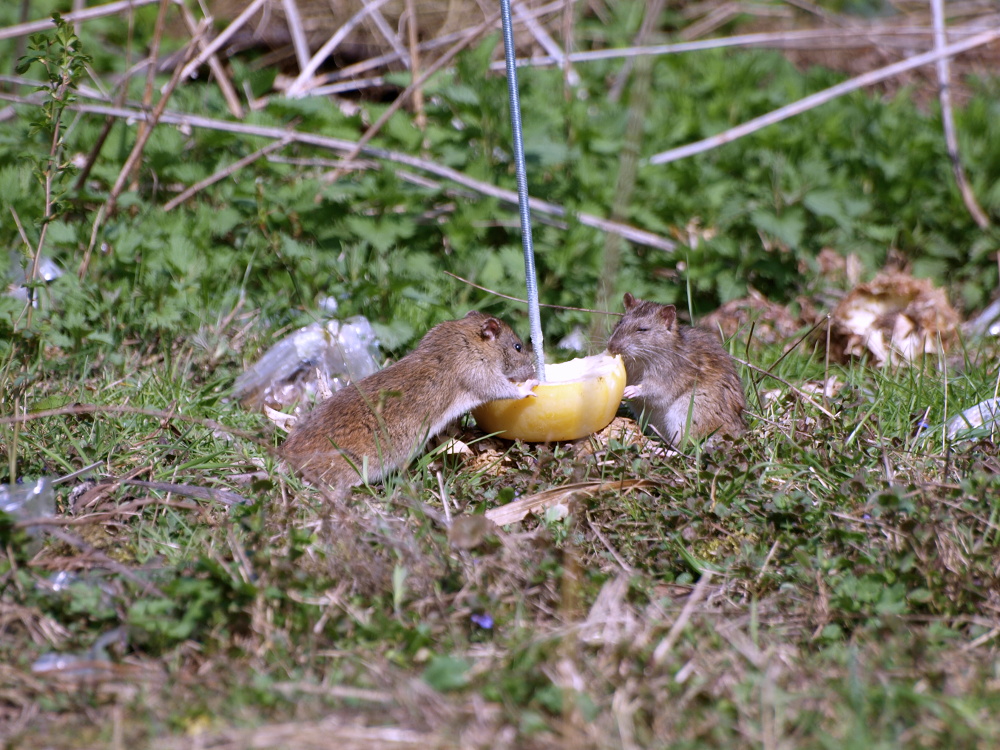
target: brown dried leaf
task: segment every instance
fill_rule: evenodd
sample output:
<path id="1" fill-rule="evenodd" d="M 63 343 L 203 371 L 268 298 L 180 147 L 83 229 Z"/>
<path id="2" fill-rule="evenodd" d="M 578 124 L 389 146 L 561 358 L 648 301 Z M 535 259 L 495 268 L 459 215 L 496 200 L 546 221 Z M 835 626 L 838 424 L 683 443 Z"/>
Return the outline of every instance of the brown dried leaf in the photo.
<path id="1" fill-rule="evenodd" d="M 948 301 L 944 290 L 934 287 L 930 281 L 899 273 L 881 274 L 872 281 L 855 287 L 838 305 L 832 314 L 830 338 L 830 354 L 834 360 L 845 361 L 851 357 L 871 356 L 877 365 L 919 362 L 926 355 L 939 356 L 945 353 L 956 339 L 960 317 Z"/>

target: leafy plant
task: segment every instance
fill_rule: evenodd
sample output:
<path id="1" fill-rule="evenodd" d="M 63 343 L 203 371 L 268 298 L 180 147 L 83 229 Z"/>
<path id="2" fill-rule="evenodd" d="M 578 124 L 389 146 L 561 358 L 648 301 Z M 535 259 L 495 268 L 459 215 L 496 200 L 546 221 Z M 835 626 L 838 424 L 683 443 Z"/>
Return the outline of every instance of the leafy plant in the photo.
<path id="1" fill-rule="evenodd" d="M 55 28 L 51 34 L 36 34 L 31 37 L 28 52 L 17 64 L 16 73 L 23 74 L 33 67 L 41 67 L 45 81 L 39 88 L 45 95 L 29 125 L 29 134 L 42 134 L 49 141 L 45 152 L 26 152 L 33 163 L 35 175 L 43 189 L 43 208 L 28 281 L 33 282 L 37 277 L 39 259 L 45 245 L 45 236 L 51 222 L 65 212 L 63 200 L 69 189 L 69 180 L 75 172 L 71 160 L 67 158 L 63 120 L 66 108 L 76 100 L 75 93 L 91 59 L 83 50 L 72 26 L 56 12 L 52 17 Z"/>

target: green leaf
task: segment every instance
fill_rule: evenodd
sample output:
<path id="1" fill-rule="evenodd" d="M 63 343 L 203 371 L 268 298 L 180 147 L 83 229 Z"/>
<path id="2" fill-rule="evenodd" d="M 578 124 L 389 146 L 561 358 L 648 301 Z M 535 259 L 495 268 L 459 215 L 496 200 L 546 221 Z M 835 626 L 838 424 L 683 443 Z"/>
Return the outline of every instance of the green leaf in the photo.
<path id="1" fill-rule="evenodd" d="M 404 321 L 397 320 L 389 324 L 384 324 L 376 321 L 372 321 L 372 325 L 378 339 L 386 350 L 393 350 L 401 347 L 414 339 L 416 334 L 415 329 Z"/>
<path id="2" fill-rule="evenodd" d="M 436 655 L 431 659 L 422 676 L 424 681 L 433 688 L 441 692 L 457 690 L 466 686 L 469 680 L 468 673 L 470 666 L 466 660 L 446 655 Z"/>
<path id="3" fill-rule="evenodd" d="M 463 53 L 456 62 L 462 81 L 483 81 L 491 75 L 490 68 L 493 59 L 493 55 L 499 40 L 499 33 L 492 33 L 484 36 L 481 43 Z"/>
<path id="4" fill-rule="evenodd" d="M 843 207 L 840 197 L 841 193 L 833 190 L 815 190 L 806 194 L 803 199 L 803 205 L 815 215 L 832 219 L 841 227 L 849 226 L 850 220 Z"/>
<path id="5" fill-rule="evenodd" d="M 32 404 L 32 411 L 42 411 L 60 408 L 72 402 L 75 400 L 63 393 L 58 395 L 53 395 L 42 398 Z"/>
<path id="6" fill-rule="evenodd" d="M 114 336 L 107 332 L 99 331 L 95 331 L 87 335 L 87 340 L 102 343 L 112 347 L 116 342 Z"/>
<path id="7" fill-rule="evenodd" d="M 932 258 L 917 258 L 912 265 L 912 273 L 915 277 L 932 279 L 941 278 L 947 274 L 947 264 L 944 260 Z"/>
<path id="8" fill-rule="evenodd" d="M 69 245 L 74 245 L 77 240 L 77 232 L 75 226 L 61 220 L 56 220 L 49 223 L 47 234 L 48 241 L 54 244 Z"/>
<path id="9" fill-rule="evenodd" d="M 751 218 L 757 229 L 773 237 L 788 248 L 793 250 L 798 249 L 801 243 L 806 224 L 804 213 L 799 208 L 792 208 L 785 211 L 779 216 L 769 211 L 759 210 L 752 213 Z"/>

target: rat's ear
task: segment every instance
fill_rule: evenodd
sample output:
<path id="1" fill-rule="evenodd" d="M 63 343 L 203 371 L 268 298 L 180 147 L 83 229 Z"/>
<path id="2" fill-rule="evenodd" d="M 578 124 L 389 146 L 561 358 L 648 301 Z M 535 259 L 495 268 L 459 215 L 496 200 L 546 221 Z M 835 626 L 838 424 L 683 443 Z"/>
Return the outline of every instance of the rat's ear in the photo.
<path id="1" fill-rule="evenodd" d="M 630 293 L 626 292 L 623 298 L 625 310 L 629 310 L 637 304 L 637 300 Z"/>
<path id="2" fill-rule="evenodd" d="M 501 323 L 496 317 L 489 317 L 482 323 L 481 330 L 481 335 L 484 340 L 492 340 L 498 337 L 501 331 Z"/>
<path id="3" fill-rule="evenodd" d="M 674 305 L 665 305 L 660 308 L 658 312 L 664 323 L 668 328 L 672 326 L 676 320 L 676 309 Z"/>

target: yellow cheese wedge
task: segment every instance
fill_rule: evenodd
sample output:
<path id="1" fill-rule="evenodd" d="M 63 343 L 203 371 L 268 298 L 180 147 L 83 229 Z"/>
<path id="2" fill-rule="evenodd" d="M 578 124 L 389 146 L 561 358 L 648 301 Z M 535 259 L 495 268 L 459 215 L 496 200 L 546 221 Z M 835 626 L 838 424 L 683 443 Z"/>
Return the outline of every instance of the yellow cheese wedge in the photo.
<path id="1" fill-rule="evenodd" d="M 490 433 L 498 432 L 500 437 L 535 442 L 571 440 L 583 437 L 602 429 L 612 421 L 620 404 L 626 383 L 626 372 L 620 356 L 605 353 L 546 366 L 546 382 L 534 387 L 536 397 L 516 400 L 502 400 L 490 402 L 472 411 L 480 428 Z"/>

